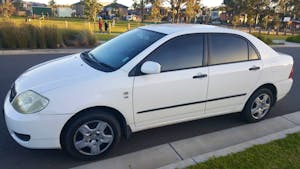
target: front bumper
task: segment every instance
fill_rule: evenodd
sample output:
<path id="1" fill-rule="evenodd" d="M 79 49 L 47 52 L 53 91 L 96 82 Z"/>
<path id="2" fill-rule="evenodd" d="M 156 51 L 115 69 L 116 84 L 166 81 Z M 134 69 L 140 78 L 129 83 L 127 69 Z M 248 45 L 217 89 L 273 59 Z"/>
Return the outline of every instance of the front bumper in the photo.
<path id="1" fill-rule="evenodd" d="M 25 147 L 30 148 L 44 149 L 53 148 L 60 148 L 60 134 L 62 129 L 64 125 L 70 117 L 70 115 L 50 115 L 42 114 L 41 112 L 33 114 L 23 114 L 19 113 L 14 109 L 9 101 L 9 97 L 6 97 L 4 105 L 4 115 L 8 130 L 10 134 L 16 142 Z M 29 136 L 29 140 L 27 139 L 22 139 L 21 135 Z M 43 110 L 43 111 L 47 111 L 47 108 Z"/>

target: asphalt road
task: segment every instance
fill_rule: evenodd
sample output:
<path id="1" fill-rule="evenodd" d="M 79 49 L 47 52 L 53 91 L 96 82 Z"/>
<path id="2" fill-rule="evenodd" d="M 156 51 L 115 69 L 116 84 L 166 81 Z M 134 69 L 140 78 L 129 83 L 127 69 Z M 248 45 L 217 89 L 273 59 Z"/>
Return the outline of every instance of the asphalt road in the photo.
<path id="1" fill-rule="evenodd" d="M 129 140 L 122 140 L 120 144 L 113 150 L 107 158 L 132 152 L 173 141 L 187 138 L 212 132 L 245 124 L 240 119 L 238 114 L 232 114 L 189 122 L 163 127 L 144 131 L 133 134 Z M 13 141 L 9 135 L 4 120 L 2 112 L 0 118 L 0 168 L 10 169 L 13 168 L 49 169 L 53 168 L 58 169 L 72 167 L 87 163 L 73 160 L 60 150 L 31 150 L 23 148 Z M 59 57 L 64 56 L 63 54 L 59 54 L 55 55 L 29 55 L 7 56 L 0 56 L 0 109 L 3 109 L 4 98 L 14 80 L 23 72 L 30 67 L 42 62 Z M 300 48 L 276 48 L 279 52 L 287 53 L 294 56 L 295 64 L 294 84 L 290 93 L 282 100 L 276 104 L 271 113 L 271 117 L 291 113 L 300 110 L 299 98 L 300 90 Z"/>

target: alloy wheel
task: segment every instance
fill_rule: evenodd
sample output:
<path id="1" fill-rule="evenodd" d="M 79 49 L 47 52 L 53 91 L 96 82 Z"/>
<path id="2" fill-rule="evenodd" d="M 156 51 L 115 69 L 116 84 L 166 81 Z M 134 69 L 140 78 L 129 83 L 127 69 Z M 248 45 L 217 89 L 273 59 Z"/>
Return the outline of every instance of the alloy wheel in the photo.
<path id="1" fill-rule="evenodd" d="M 263 93 L 256 98 L 252 104 L 251 109 L 251 114 L 253 118 L 258 120 L 261 119 L 267 114 L 271 107 L 271 99 L 269 95 L 265 93 Z"/>
<path id="2" fill-rule="evenodd" d="M 103 152 L 109 148 L 112 143 L 114 139 L 114 133 L 112 127 L 106 122 L 98 120 L 93 120 L 95 121 L 90 121 L 83 124 L 77 129 L 74 135 L 73 139 L 73 143 L 76 149 L 76 150 L 85 155 L 89 155 L 92 156 L 101 154 Z"/>

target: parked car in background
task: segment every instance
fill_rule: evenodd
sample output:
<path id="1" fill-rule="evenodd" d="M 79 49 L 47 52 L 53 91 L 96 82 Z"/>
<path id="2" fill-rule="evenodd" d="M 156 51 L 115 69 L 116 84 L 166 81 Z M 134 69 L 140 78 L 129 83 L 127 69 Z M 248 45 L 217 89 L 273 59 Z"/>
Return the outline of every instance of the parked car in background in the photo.
<path id="1" fill-rule="evenodd" d="M 126 15 L 126 20 L 129 21 L 136 21 L 137 20 L 137 16 L 135 15 L 128 15 L 127 17 Z"/>
<path id="2" fill-rule="evenodd" d="M 215 26 L 201 25 L 181 25 L 162 24 L 141 27 L 127 32 L 91 50 L 50 61 L 31 68 L 22 74 L 14 83 L 5 100 L 4 110 L 6 122 L 9 132 L 16 142 L 27 148 L 61 148 L 74 157 L 82 159 L 92 159 L 103 155 L 113 148 L 118 142 L 122 136 L 128 138 L 132 132 L 198 119 L 238 112 L 249 122 L 257 122 L 266 118 L 275 102 L 283 98 L 290 91 L 293 81 L 293 58 L 287 54 L 278 53 L 258 39 L 247 33 Z"/>

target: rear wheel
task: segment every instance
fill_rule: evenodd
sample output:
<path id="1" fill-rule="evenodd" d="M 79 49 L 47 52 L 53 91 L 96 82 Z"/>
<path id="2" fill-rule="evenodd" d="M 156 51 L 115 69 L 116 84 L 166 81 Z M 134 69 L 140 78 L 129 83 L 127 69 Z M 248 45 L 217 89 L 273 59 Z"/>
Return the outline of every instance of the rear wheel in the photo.
<path id="1" fill-rule="evenodd" d="M 243 117 L 249 122 L 257 122 L 262 120 L 266 118 L 270 111 L 272 106 L 274 103 L 274 98 L 273 94 L 271 90 L 266 88 L 262 88 L 258 90 L 249 98 L 249 99 L 247 102 L 245 107 L 242 113 Z"/>
<path id="2" fill-rule="evenodd" d="M 61 141 L 62 147 L 67 153 L 76 158 L 83 159 L 93 159 L 102 156 L 113 148 L 117 143 L 121 137 L 121 133 L 120 126 L 118 122 L 115 117 L 107 113 L 103 113 L 99 112 L 95 113 L 91 112 L 78 117 L 71 121 L 67 127 L 62 134 L 62 138 Z"/>

